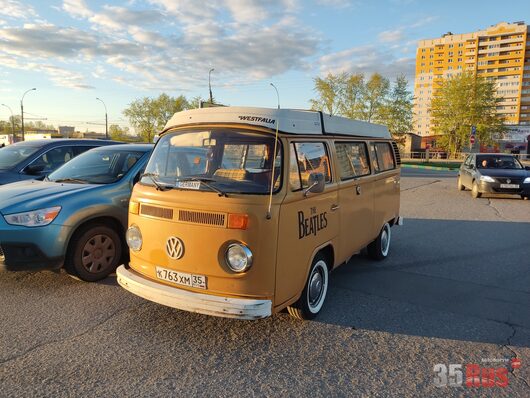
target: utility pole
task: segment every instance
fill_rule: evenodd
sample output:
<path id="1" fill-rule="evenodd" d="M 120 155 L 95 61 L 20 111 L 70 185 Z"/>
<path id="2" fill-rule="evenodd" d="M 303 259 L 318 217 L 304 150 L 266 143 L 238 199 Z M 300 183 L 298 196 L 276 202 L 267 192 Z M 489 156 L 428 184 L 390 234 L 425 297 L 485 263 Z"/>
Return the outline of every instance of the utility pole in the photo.
<path id="1" fill-rule="evenodd" d="M 35 88 L 31 88 L 24 93 L 21 99 L 21 125 L 22 141 L 26 140 L 25 139 L 24 122 L 24 117 L 23 102 L 24 96 L 30 91 L 34 91 L 37 89 Z"/>
<path id="2" fill-rule="evenodd" d="M 96 101 L 97 100 L 101 101 L 104 106 L 105 110 L 105 133 L 106 139 L 109 139 L 108 130 L 108 119 L 107 108 L 103 100 L 102 100 L 98 97 L 96 97 Z"/>
<path id="3" fill-rule="evenodd" d="M 213 99 L 211 87 L 211 72 L 215 71 L 214 70 L 214 68 L 213 68 L 209 70 L 208 79 L 209 88 L 209 92 L 210 104 L 213 105 Z"/>
<path id="4" fill-rule="evenodd" d="M 7 105 L 5 104 L 0 104 L 3 106 L 9 109 L 11 113 L 11 117 L 12 133 L 12 140 L 14 144 L 16 138 L 15 135 L 15 130 L 14 117 L 12 109 Z"/>

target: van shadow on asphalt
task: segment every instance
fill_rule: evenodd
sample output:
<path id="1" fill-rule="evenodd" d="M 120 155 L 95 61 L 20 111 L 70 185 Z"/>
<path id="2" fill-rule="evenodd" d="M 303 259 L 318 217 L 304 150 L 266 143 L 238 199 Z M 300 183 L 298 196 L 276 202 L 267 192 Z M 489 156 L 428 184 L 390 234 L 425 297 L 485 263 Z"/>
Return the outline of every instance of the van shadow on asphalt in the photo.
<path id="1" fill-rule="evenodd" d="M 316 320 L 320 322 L 365 329 L 412 335 L 503 344 L 507 343 L 507 330 L 525 329 L 525 335 L 508 342 L 514 345 L 530 346 L 530 223 L 408 219 L 405 227 L 393 230 L 391 253 L 387 259 L 381 262 L 374 262 L 363 254 L 359 254 L 331 274 L 328 295 L 324 308 Z"/>

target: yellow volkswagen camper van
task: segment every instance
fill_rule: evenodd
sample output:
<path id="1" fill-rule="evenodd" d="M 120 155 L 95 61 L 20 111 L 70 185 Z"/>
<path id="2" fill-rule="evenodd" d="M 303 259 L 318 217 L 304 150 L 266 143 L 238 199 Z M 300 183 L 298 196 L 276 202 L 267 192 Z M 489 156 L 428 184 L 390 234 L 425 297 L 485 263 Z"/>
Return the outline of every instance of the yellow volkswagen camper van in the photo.
<path id="1" fill-rule="evenodd" d="M 236 107 L 220 107 L 190 110 L 174 114 L 161 134 L 142 178 L 134 188 L 129 207 L 129 225 L 126 237 L 130 250 L 130 264 L 117 269 L 118 284 L 132 293 L 152 301 L 179 309 L 212 315 L 244 319 L 261 319 L 286 308 L 291 315 L 309 320 L 319 313 L 325 300 L 329 282 L 329 272 L 366 247 L 370 256 L 377 260 L 385 259 L 389 253 L 392 226 L 400 224 L 400 163 L 399 152 L 386 127 L 311 111 Z"/>

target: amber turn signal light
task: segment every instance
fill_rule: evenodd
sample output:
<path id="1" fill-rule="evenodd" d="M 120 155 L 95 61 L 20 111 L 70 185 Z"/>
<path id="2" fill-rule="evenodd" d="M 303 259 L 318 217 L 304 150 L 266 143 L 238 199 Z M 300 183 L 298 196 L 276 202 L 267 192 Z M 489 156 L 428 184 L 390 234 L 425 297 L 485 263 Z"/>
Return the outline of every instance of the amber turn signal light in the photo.
<path id="1" fill-rule="evenodd" d="M 129 213 L 137 215 L 138 213 L 139 215 L 139 204 L 138 202 L 130 201 L 129 204 Z"/>
<path id="2" fill-rule="evenodd" d="M 231 229 L 240 229 L 244 230 L 247 229 L 248 223 L 248 215 L 246 214 L 229 214 L 228 217 L 228 228 Z"/>

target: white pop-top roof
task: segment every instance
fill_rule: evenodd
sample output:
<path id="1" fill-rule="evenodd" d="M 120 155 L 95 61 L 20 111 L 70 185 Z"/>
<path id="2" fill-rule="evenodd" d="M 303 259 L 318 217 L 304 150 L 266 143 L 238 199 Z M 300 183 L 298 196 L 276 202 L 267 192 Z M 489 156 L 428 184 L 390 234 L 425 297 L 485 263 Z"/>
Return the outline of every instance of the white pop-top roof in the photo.
<path id="1" fill-rule="evenodd" d="M 244 124 L 265 127 L 275 130 L 278 122 L 278 130 L 284 133 L 312 135 L 332 134 L 354 136 L 360 136 L 380 138 L 392 138 L 386 126 L 326 114 L 313 111 L 286 109 L 278 109 L 243 107 L 212 107 L 208 108 L 194 109 L 175 113 L 165 126 L 165 130 L 176 127 L 186 125 L 219 123 L 228 124 Z M 322 121 L 324 126 L 322 129 Z"/>

